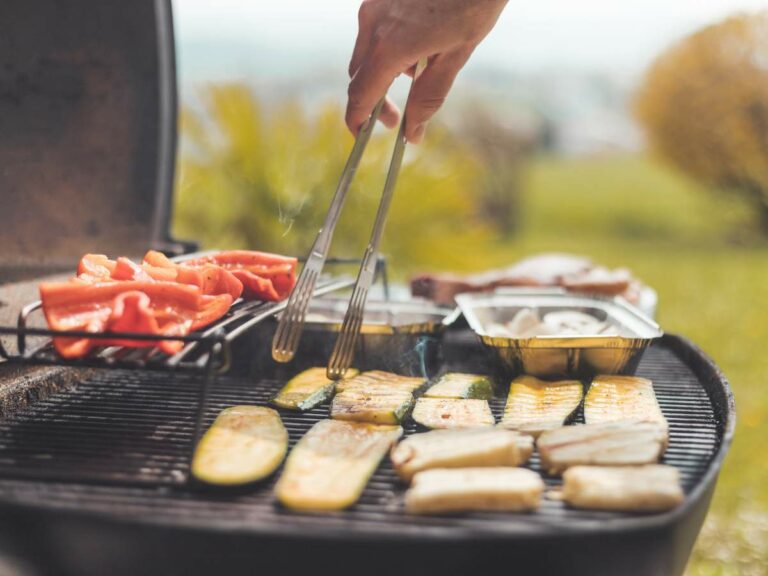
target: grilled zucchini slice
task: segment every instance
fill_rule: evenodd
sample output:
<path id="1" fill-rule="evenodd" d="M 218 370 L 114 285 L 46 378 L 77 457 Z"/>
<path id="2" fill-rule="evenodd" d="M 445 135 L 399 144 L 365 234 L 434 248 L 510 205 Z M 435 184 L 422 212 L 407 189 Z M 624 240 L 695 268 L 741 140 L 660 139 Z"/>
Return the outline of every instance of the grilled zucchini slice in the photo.
<path id="1" fill-rule="evenodd" d="M 417 400 L 412 416 L 417 423 L 425 427 L 433 429 L 462 428 L 493 426 L 495 421 L 487 400 L 471 399 L 460 399 L 426 398 L 422 397 Z"/>
<path id="2" fill-rule="evenodd" d="M 275 488 L 278 500 L 286 507 L 297 510 L 324 511 L 344 509 L 354 504 L 359 498 L 371 476 L 386 453 L 402 434 L 402 428 L 398 426 L 386 426 L 363 423 L 324 420 L 315 424 L 293 449 L 287 460 L 283 473 Z"/>
<path id="3" fill-rule="evenodd" d="M 407 482 L 417 473 L 427 469 L 508 466 L 518 466 L 524 464 L 533 452 L 533 440 L 530 436 L 513 431 L 496 428 L 479 428 L 475 429 L 438 430 L 409 436 L 392 449 L 390 456 L 393 466 L 400 478 Z"/>
<path id="4" fill-rule="evenodd" d="M 499 510 L 520 512 L 533 510 L 538 508 L 545 485 L 539 475 L 527 468 L 475 468 L 426 470 L 415 475 L 412 486 L 405 494 L 405 506 L 408 513 L 423 514 L 480 510 Z"/>
<path id="5" fill-rule="evenodd" d="M 470 399 L 479 399 L 488 400 L 493 398 L 493 385 L 491 380 L 487 376 L 471 374 L 457 373 L 449 373 L 444 375 L 431 387 L 424 393 L 424 397 L 441 398 Z"/>
<path id="6" fill-rule="evenodd" d="M 361 389 L 368 392 L 375 391 L 390 391 L 399 390 L 414 393 L 426 384 L 425 378 L 415 377 L 407 377 L 388 372 L 376 370 L 361 373 L 351 378 L 347 378 L 337 383 L 336 389 L 337 393 L 343 392 L 348 389 Z"/>
<path id="7" fill-rule="evenodd" d="M 327 378 L 325 366 L 308 369 L 293 377 L 288 382 L 272 400 L 272 404 L 285 409 L 303 411 L 309 410 L 331 398 L 336 386 L 335 382 Z M 347 372 L 352 378 L 359 372 L 350 368 Z"/>
<path id="8" fill-rule="evenodd" d="M 530 434 L 535 437 L 547 430 L 559 428 L 578 407 L 583 397 L 583 388 L 581 382 L 574 380 L 568 380 L 552 382 L 546 381 L 530 376 L 520 376 L 511 383 L 504 414 L 500 423 L 502 427 L 516 430 Z"/>
<path id="9" fill-rule="evenodd" d="M 643 378 L 625 376 L 605 375 L 595 377 L 587 394 L 584 408 L 585 422 L 589 424 L 628 421 L 638 421 L 655 422 L 667 428 L 667 422 L 662 413 L 655 395 L 651 381 Z"/>
<path id="10" fill-rule="evenodd" d="M 399 424 L 413 405 L 413 397 L 411 393 L 405 390 L 380 391 L 374 390 L 368 392 L 361 389 L 346 389 L 334 397 L 331 406 L 331 418 L 341 420 L 376 423 L 381 424 Z"/>
<path id="11" fill-rule="evenodd" d="M 206 483 L 218 485 L 238 485 L 258 481 L 270 475 L 281 463 L 287 450 L 288 436 L 277 412 L 270 408 L 248 405 L 231 407 L 222 411 L 200 441 L 195 451 L 191 470 L 194 477 Z"/>

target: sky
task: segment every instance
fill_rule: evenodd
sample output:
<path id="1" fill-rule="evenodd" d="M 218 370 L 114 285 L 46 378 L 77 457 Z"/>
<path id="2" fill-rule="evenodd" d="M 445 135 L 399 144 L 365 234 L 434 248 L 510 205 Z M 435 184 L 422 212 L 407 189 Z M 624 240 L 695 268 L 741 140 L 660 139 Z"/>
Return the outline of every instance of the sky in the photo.
<path id="1" fill-rule="evenodd" d="M 641 72 L 665 46 L 695 29 L 735 12 L 768 8 L 767 0 L 510 0 L 496 27 L 474 55 L 469 67 L 496 67 L 525 73 L 555 69 L 635 74 Z M 196 77 L 211 74 L 248 74 L 259 68 L 273 74 L 312 67 L 334 70 L 344 70 L 356 36 L 358 0 L 174 0 L 173 5 L 183 73 Z"/>

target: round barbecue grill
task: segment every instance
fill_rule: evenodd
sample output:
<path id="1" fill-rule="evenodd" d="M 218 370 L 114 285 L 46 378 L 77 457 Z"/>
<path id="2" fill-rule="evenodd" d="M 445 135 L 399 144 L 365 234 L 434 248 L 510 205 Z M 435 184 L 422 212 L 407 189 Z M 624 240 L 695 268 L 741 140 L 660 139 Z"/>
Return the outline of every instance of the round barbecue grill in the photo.
<path id="1" fill-rule="evenodd" d="M 185 574 L 472 574 L 503 570 L 522 574 L 681 575 L 703 521 L 734 429 L 733 399 L 726 380 L 710 359 L 684 338 L 667 334 L 646 352 L 637 373 L 651 380 L 670 429 L 670 443 L 663 462 L 679 469 L 686 498 L 681 507 L 664 514 L 641 515 L 568 509 L 562 502 L 545 500 L 540 510 L 531 514 L 487 513 L 417 517 L 403 512 L 403 488 L 386 461 L 378 468 L 358 504 L 348 511 L 319 515 L 290 512 L 277 505 L 272 494 L 274 480 L 236 490 L 213 490 L 188 481 L 189 452 L 200 430 L 224 407 L 243 403 L 265 404 L 291 375 L 268 359 L 274 325 L 263 322 L 277 310 L 258 303 L 239 303 L 218 327 L 189 338 L 187 355 L 171 359 L 118 350 L 76 363 L 58 360 L 45 339 L 51 333 L 34 328 L 35 306 L 26 307 L 20 325 L 0 328 L 0 393 L 8 364 L 65 365 L 51 377 L 74 384 L 46 398 L 31 401 L 0 419 L 0 552 L 20 575 Z M 137 0 L 128 4 L 95 0 L 8 0 L 0 5 L 0 21 L 15 23 L 0 38 L 0 74 L 11 69 L 13 82 L 0 100 L 0 117 L 14 119 L 10 129 L 0 130 L 0 164 L 14 169 L 0 172 L 0 183 L 10 194 L 0 213 L 0 244 L 13 249 L 0 254 L 0 279 L 68 267 L 83 253 L 96 249 L 130 255 L 147 247 L 174 248 L 168 232 L 175 130 L 175 85 L 169 0 Z M 434 371 L 488 372 L 488 359 L 473 333 L 457 325 L 446 333 Z M 293 446 L 316 421 L 328 417 L 328 405 L 305 413 L 281 412 Z M 328 360 L 305 340 L 291 372 Z M 491 403 L 498 418 L 504 405 L 500 396 Z M 544 477 L 549 488 L 559 485 L 558 478 Z M 74 228 L 63 214 L 80 220 Z M 528 466 L 540 471 L 535 455 Z"/>

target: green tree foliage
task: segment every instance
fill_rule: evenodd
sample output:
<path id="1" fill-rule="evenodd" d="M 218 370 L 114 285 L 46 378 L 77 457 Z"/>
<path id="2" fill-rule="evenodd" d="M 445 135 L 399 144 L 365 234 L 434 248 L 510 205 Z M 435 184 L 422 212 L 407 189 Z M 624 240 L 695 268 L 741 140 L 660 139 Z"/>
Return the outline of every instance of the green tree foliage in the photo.
<path id="1" fill-rule="evenodd" d="M 241 247 L 301 255 L 305 254 L 322 222 L 352 144 L 340 109 L 330 106 L 309 118 L 294 102 L 268 108 L 244 85 L 211 86 L 203 93 L 201 109 L 184 109 L 181 120 L 182 140 L 175 224 L 177 237 L 200 239 L 205 247 Z M 408 147 L 382 248 L 400 270 L 446 267 L 474 267 L 483 265 L 482 253 L 492 251 L 495 232 L 477 213 L 475 191 L 484 178 L 483 164 L 464 149 L 445 127 L 432 124 L 424 145 Z M 368 240 L 392 148 L 395 133 L 378 129 L 370 142 L 338 226 L 332 251 L 335 256 L 359 257 Z"/>
<path id="2" fill-rule="evenodd" d="M 706 185 L 742 195 L 752 205 L 759 219 L 762 232 L 768 236 L 768 12 L 734 16 L 691 35 L 662 54 L 649 71 L 644 85 L 637 95 L 636 111 L 646 129 L 652 148 L 667 160 Z"/>

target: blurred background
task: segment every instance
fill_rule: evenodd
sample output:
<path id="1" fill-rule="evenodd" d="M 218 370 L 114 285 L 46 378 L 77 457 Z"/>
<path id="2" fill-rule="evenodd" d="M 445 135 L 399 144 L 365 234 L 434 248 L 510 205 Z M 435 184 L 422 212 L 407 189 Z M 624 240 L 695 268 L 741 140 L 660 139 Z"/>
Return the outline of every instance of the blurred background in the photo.
<path id="1" fill-rule="evenodd" d="M 667 331 L 687 334 L 717 360 L 732 382 L 738 405 L 737 436 L 723 471 L 713 507 L 689 567 L 689 575 L 768 575 L 768 461 L 761 452 L 768 430 L 768 230 L 768 17 L 762 0 L 636 0 L 621 2 L 606 0 L 511 0 L 499 23 L 458 78 L 448 102 L 428 128 L 424 144 L 408 150 L 383 245 L 395 278 L 406 280 L 412 273 L 437 270 L 472 271 L 509 264 L 524 255 L 553 250 L 585 254 L 608 266 L 627 266 L 660 293 L 658 320 Z M 315 236 L 352 143 L 343 123 L 349 58 L 356 34 L 359 0 L 244 2 L 236 0 L 177 0 L 174 4 L 182 114 L 174 228 L 177 237 L 202 238 L 205 247 L 245 247 L 303 255 Z M 335 237 L 335 256 L 359 256 L 367 241 L 394 136 L 380 127 L 371 142 Z M 408 83 L 400 79 L 390 93 L 402 103 Z"/>

